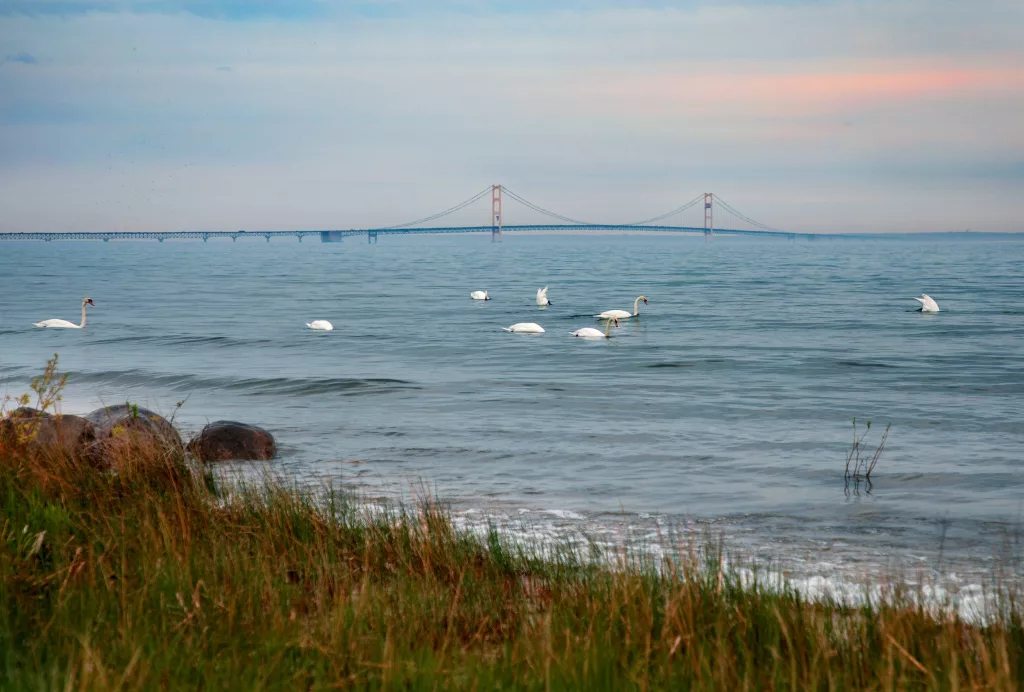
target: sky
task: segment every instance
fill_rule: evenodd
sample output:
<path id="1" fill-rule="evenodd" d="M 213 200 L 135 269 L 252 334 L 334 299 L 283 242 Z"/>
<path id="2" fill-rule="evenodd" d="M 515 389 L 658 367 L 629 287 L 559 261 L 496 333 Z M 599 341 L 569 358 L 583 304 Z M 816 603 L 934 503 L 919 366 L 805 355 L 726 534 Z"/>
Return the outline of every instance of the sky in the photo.
<path id="1" fill-rule="evenodd" d="M 1019 0 L 916 0 L 679 2 L 646 0 L 360 0 L 0 0 L 0 231 L 225 230 L 369 228 L 399 224 L 440 211 L 495 183 L 560 214 L 598 223 L 618 223 L 654 216 L 709 191 L 761 223 L 795 232 L 1024 231 L 1024 3 Z M 482 200 L 445 220 L 457 224 L 488 225 L 490 200 Z M 504 223 L 532 223 L 543 219 L 506 199 Z M 702 225 L 697 208 L 674 222 Z M 715 225 L 747 227 L 726 216 Z"/>

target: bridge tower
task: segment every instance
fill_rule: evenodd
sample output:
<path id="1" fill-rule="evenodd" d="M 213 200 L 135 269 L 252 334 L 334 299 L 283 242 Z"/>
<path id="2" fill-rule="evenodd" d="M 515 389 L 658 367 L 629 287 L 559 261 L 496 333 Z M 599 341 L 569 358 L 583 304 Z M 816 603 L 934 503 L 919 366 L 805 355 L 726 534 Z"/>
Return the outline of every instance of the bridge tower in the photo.
<path id="1" fill-rule="evenodd" d="M 492 185 L 492 242 L 501 241 L 502 223 L 501 213 L 502 211 L 502 186 L 500 185 Z"/>
<path id="2" fill-rule="evenodd" d="M 704 193 L 704 232 L 705 236 L 713 235 L 713 193 Z"/>

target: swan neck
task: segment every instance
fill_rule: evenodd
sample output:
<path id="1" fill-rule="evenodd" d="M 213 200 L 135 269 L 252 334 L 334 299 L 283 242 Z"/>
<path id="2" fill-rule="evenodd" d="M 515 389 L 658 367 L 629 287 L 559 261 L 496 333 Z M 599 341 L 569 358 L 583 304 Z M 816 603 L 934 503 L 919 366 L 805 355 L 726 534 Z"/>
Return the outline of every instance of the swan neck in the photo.
<path id="1" fill-rule="evenodd" d="M 638 315 L 638 307 L 640 300 L 639 296 L 634 302 L 634 306 L 633 315 L 634 316 Z"/>
<path id="2" fill-rule="evenodd" d="M 86 305 L 83 301 L 82 308 L 82 312 L 80 328 L 84 328 L 86 324 Z"/>
<path id="3" fill-rule="evenodd" d="M 612 320 L 607 320 L 606 327 L 605 337 L 610 339 L 610 329 L 612 322 Z"/>

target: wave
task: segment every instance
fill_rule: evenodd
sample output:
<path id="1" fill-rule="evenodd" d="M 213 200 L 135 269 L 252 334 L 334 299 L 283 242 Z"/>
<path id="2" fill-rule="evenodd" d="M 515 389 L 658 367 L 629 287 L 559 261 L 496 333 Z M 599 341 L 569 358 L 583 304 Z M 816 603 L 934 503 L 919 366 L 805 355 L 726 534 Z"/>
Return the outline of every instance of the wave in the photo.
<path id="1" fill-rule="evenodd" d="M 146 343 L 168 345 L 207 345 L 227 347 L 243 345 L 265 344 L 273 342 L 269 339 L 242 339 L 226 336 L 186 335 L 182 334 L 176 335 L 165 335 L 145 336 L 129 335 L 92 340 L 91 344 Z"/>
<path id="2" fill-rule="evenodd" d="M 69 373 L 73 382 L 89 384 L 111 384 L 134 387 L 149 387 L 180 391 L 208 390 L 235 391 L 251 396 L 282 395 L 310 395 L 327 394 L 356 395 L 385 393 L 395 391 L 421 389 L 417 384 L 408 381 L 386 378 L 265 378 L 206 377 L 194 375 L 170 375 L 154 374 L 139 370 L 81 372 Z"/>
<path id="3" fill-rule="evenodd" d="M 667 369 L 690 368 L 696 367 L 700 365 L 719 364 L 729 362 L 724 358 L 700 358 L 686 361 L 664 361 L 641 366 L 647 369 Z"/>
<path id="4" fill-rule="evenodd" d="M 841 366 L 871 368 L 897 368 L 901 366 L 882 362 L 872 361 L 841 360 L 836 363 Z"/>

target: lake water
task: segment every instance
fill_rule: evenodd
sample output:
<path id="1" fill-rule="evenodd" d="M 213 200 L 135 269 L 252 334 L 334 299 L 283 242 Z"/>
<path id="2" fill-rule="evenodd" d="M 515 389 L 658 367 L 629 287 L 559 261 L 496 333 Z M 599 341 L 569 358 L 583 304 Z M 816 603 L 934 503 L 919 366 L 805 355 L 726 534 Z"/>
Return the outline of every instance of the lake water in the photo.
<path id="1" fill-rule="evenodd" d="M 192 430 L 209 420 L 238 419 L 271 429 L 282 448 L 272 467 L 297 479 L 328 478 L 368 497 L 411 497 L 423 487 L 449 501 L 462 521 L 502 523 L 548 539 L 584 531 L 609 543 L 657 539 L 672 527 L 684 532 L 710 526 L 734 549 L 813 574 L 869 574 L 896 566 L 983 573 L 1016 550 L 1024 498 L 1024 240 L 779 240 L 646 236 L 506 236 L 501 244 L 482 236 L 427 236 L 325 244 L 317 242 L 19 243 L 0 243 L 0 388 L 18 394 L 55 351 L 71 375 L 64 411 L 79 412 L 128 399 L 166 413 L 188 396 L 177 420 Z M 870 490 L 844 488 L 843 472 L 854 419 L 873 421 L 869 442 L 893 424 Z M 599 325 L 591 315 L 610 308 L 629 309 L 640 293 L 650 298 L 637 320 L 624 320 L 608 342 L 570 338 L 572 329 Z M 83 294 L 96 301 L 85 330 L 39 330 L 30 323 L 55 316 L 77 321 Z M 542 335 L 509 334 L 501 327 L 533 320 L 548 330 Z M 922 315 L 911 296 L 932 294 L 943 312 Z M 332 321 L 335 331 L 316 334 L 303 326 L 314 318 Z M 546 284 L 553 306 L 538 308 L 534 292 Z M 489 290 L 493 301 L 470 301 L 474 289 Z"/>

